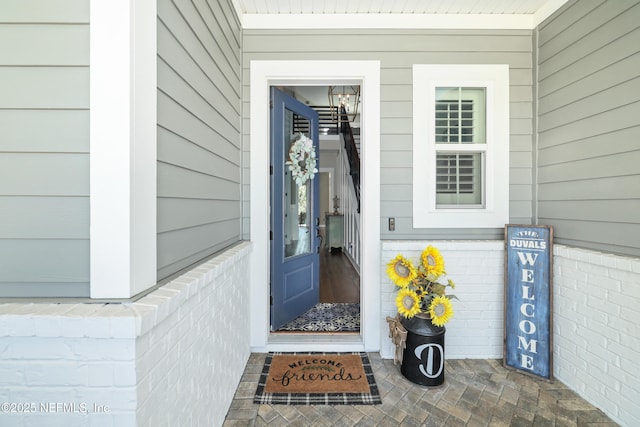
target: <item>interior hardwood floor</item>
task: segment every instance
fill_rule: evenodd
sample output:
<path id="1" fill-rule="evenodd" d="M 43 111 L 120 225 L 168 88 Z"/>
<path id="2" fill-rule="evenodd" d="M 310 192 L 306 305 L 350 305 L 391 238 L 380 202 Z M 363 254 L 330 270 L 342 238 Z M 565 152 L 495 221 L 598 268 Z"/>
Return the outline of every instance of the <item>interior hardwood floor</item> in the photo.
<path id="1" fill-rule="evenodd" d="M 359 275 L 345 254 L 340 251 L 329 252 L 325 246 L 320 252 L 320 302 L 325 303 L 360 303 L 360 279 Z"/>
<path id="2" fill-rule="evenodd" d="M 323 244 L 320 253 L 320 257 L 319 303 L 360 303 L 360 276 L 347 257 L 342 251 L 336 251 L 330 252 Z M 271 333 L 277 334 L 300 333 L 301 331 L 278 330 Z M 349 334 L 353 332 L 338 332 L 341 334 Z M 321 332 L 313 332 L 309 331 L 309 333 L 323 333 Z"/>

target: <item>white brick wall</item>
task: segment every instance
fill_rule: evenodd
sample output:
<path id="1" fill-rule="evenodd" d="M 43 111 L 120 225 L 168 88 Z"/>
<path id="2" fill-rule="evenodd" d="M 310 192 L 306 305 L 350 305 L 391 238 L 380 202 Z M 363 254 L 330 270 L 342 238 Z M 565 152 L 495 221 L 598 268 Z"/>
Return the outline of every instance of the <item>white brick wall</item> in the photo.
<path id="1" fill-rule="evenodd" d="M 139 381 L 138 396 L 138 425 L 221 425 L 226 414 L 250 354 L 249 337 L 249 313 L 247 307 L 250 269 L 248 251 L 243 253 L 226 253 L 209 262 L 162 288 L 168 298 L 175 299 L 170 295 L 180 295 L 175 309 L 161 322 L 139 338 L 136 347 L 136 357 Z"/>
<path id="2" fill-rule="evenodd" d="M 176 279 L 133 304 L 0 304 L 0 403 L 37 404 L 37 414 L 0 414 L 0 425 L 31 426 L 110 425 L 125 426 L 193 423 L 221 426 L 249 355 L 248 273 L 250 244 L 245 243 Z M 640 357 L 640 260 L 554 245 L 554 376 L 622 425 L 640 425 L 640 372 L 635 364 Z M 503 241 L 386 241 L 382 243 L 382 316 L 395 316 L 395 288 L 385 273 L 386 262 L 401 253 L 416 260 L 428 243 L 441 249 L 449 276 L 456 284 L 455 316 L 447 325 L 446 358 L 501 358 L 503 329 Z M 381 356 L 393 358 L 393 349 L 383 317 Z M 89 412 L 93 412 L 93 404 L 109 406 L 108 414 L 68 413 L 69 409 L 82 410 Z M 56 403 L 76 406 L 55 407 Z"/>
<path id="3" fill-rule="evenodd" d="M 447 277 L 455 282 L 456 288 L 452 291 L 459 299 L 453 301 L 454 317 L 447 323 L 445 341 L 445 357 L 450 359 L 473 358 L 501 358 L 503 353 L 503 335 L 504 245 L 502 241 L 382 241 L 382 326 L 382 357 L 393 358 L 394 348 L 388 336 L 388 329 L 386 325 L 386 316 L 394 317 L 397 312 L 395 305 L 396 288 L 386 274 L 386 263 L 400 253 L 418 263 L 420 254 L 428 244 L 438 248 L 444 257 Z"/>
<path id="4" fill-rule="evenodd" d="M 621 425 L 640 426 L 640 371 L 637 366 L 640 353 L 640 259 L 618 256 L 558 245 L 554 245 L 554 281 L 553 285 L 554 325 L 554 376 Z M 443 253 L 447 274 L 456 284 L 455 293 L 460 300 L 453 301 L 455 315 L 447 325 L 445 352 L 447 359 L 474 358 L 503 358 L 504 286 L 504 247 L 502 241 L 382 241 L 382 319 L 396 314 L 395 301 L 396 289 L 386 274 L 386 263 L 399 253 L 418 261 L 421 251 L 429 244 L 436 246 Z M 388 329 L 383 327 L 381 357 L 392 358 L 394 349 L 388 336 Z"/>
<path id="5" fill-rule="evenodd" d="M 584 398 L 605 412 L 615 421 L 627 426 L 640 426 L 640 370 L 637 365 L 640 360 L 640 277 L 640 259 L 619 256 L 563 246 L 554 245 L 554 376 L 573 389 Z"/>
<path id="6" fill-rule="evenodd" d="M 19 414 L 0 411 L 0 425 L 94 426 L 175 425 L 182 424 L 221 425 L 228 409 L 250 353 L 249 341 L 248 282 L 250 243 L 243 243 L 187 273 L 134 303 L 126 304 L 32 304 L 18 303 L 0 304 L 0 404 L 8 401 Z M 107 413 L 94 413 L 94 404 L 109 408 Z M 24 413 L 34 409 L 36 413 Z"/>

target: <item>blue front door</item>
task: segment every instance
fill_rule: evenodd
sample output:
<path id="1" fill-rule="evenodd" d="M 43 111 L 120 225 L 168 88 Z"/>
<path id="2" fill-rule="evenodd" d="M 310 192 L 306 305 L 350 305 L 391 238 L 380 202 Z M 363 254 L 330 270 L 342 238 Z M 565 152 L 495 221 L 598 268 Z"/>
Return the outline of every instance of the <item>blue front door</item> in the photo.
<path id="1" fill-rule="evenodd" d="M 318 235 L 319 215 L 319 179 L 316 175 L 319 168 L 318 127 L 318 115 L 316 111 L 276 88 L 271 88 L 271 150 L 270 216 L 272 236 L 271 243 L 271 329 L 275 330 L 317 304 L 319 300 L 319 248 L 320 240 Z"/>

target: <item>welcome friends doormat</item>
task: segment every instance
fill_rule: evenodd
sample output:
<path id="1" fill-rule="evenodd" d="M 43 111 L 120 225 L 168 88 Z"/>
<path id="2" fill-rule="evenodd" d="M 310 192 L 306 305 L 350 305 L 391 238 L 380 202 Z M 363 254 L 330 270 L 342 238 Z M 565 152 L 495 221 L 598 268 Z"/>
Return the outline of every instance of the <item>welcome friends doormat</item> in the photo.
<path id="1" fill-rule="evenodd" d="M 254 400 L 258 404 L 291 404 L 314 405 L 357 404 L 362 405 L 381 404 L 381 400 L 368 356 L 364 353 L 269 353 L 266 358 Z"/>

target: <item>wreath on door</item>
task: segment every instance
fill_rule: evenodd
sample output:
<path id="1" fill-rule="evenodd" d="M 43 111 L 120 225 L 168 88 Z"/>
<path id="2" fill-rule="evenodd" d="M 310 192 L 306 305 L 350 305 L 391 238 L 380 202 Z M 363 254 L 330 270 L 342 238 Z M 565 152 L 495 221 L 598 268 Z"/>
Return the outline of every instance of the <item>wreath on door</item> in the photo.
<path id="1" fill-rule="evenodd" d="M 292 144 L 289 151 L 289 160 L 285 162 L 292 174 L 294 180 L 298 186 L 304 185 L 309 179 L 313 179 L 318 170 L 315 149 L 311 139 L 307 138 L 304 134 L 300 133 L 295 136 L 295 140 Z"/>

